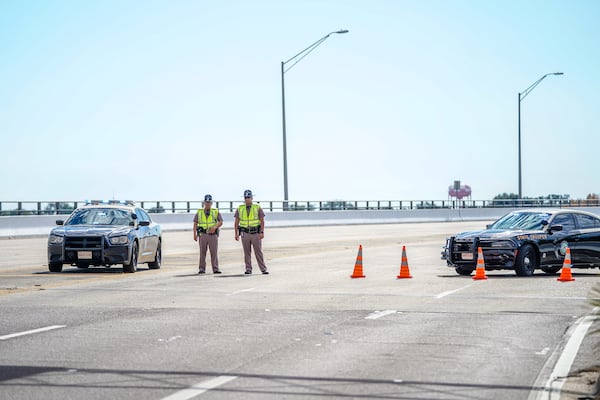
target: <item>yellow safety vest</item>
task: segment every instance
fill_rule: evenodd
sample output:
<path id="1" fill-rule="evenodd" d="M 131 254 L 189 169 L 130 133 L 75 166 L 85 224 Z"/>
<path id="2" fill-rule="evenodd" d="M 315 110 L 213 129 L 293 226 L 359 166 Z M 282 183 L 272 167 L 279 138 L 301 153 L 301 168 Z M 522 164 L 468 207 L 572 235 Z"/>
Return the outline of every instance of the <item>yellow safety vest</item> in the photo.
<path id="1" fill-rule="evenodd" d="M 218 216 L 219 212 L 218 209 L 211 208 L 208 216 L 207 217 L 204 209 L 199 209 L 197 212 L 198 217 L 197 220 L 197 226 L 202 228 L 206 231 L 213 226 L 217 225 L 218 221 Z"/>
<path id="2" fill-rule="evenodd" d="M 240 205 L 238 208 L 239 226 L 244 228 L 253 227 L 258 227 L 261 225 L 259 217 L 259 213 L 260 207 L 258 204 L 252 204 L 250 208 L 249 213 L 246 205 Z"/>

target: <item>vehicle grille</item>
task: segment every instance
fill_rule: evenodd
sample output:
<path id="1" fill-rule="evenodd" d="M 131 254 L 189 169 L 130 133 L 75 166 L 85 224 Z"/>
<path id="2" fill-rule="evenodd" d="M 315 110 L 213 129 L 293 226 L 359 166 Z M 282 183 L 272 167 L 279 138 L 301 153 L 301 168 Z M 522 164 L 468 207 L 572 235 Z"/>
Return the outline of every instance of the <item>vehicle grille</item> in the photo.
<path id="1" fill-rule="evenodd" d="M 102 249 L 103 245 L 102 237 L 98 236 L 93 237 L 65 237 L 65 248 L 72 249 Z"/>
<path id="2" fill-rule="evenodd" d="M 473 243 L 474 242 L 471 241 L 467 242 L 454 242 L 452 251 L 455 252 L 472 252 L 473 250 Z"/>

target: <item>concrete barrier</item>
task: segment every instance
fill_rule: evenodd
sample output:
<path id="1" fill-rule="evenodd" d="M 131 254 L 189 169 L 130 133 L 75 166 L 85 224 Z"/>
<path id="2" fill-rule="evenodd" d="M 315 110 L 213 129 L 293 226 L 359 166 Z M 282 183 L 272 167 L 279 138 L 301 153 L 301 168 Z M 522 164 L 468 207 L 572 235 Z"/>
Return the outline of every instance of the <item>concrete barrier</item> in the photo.
<path id="1" fill-rule="evenodd" d="M 430 209 L 408 210 L 356 210 L 334 211 L 295 211 L 266 213 L 266 225 L 270 227 L 370 224 L 412 223 L 421 222 L 493 221 L 513 210 L 512 208 L 466 208 L 462 209 Z M 0 238 L 6 238 L 28 236 L 46 236 L 55 225 L 58 219 L 66 219 L 67 216 L 55 215 L 45 215 L 41 216 L 16 216 L 0 217 Z M 162 226 L 163 231 L 186 230 L 192 230 L 194 213 L 184 213 L 164 214 L 151 214 L 151 218 Z M 222 213 L 224 221 L 224 229 L 231 229 L 234 221 L 233 212 Z M 600 215 L 600 207 L 591 207 L 584 210 Z"/>

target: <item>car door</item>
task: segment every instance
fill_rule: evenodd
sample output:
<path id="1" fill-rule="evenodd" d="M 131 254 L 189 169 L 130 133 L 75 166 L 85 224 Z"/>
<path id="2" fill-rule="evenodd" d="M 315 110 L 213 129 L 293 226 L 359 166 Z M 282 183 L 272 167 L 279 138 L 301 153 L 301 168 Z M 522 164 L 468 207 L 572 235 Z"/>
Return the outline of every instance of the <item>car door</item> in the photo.
<path id="1" fill-rule="evenodd" d="M 156 224 L 152 222 L 150 216 L 142 209 L 140 209 L 140 212 L 143 216 L 144 220 L 149 222 L 148 230 L 146 238 L 147 238 L 147 247 L 146 252 L 148 256 L 148 261 L 153 261 L 155 257 L 155 253 L 158 245 L 158 230 Z"/>
<path id="2" fill-rule="evenodd" d="M 137 232 L 140 245 L 139 250 L 139 262 L 146 262 L 149 258 L 149 247 L 150 227 L 146 225 L 141 224 L 142 221 L 150 221 L 147 215 L 142 209 L 136 208 L 135 212 L 137 217 L 138 223 Z"/>
<path id="3" fill-rule="evenodd" d="M 566 252 L 566 248 L 569 247 L 571 252 L 571 262 L 573 265 L 577 263 L 583 263 L 581 255 L 577 251 L 577 242 L 579 235 L 579 231 L 577 230 L 573 213 L 558 213 L 550 222 L 550 228 L 557 226 L 561 226 L 562 230 L 552 230 L 554 250 L 557 260 L 561 263 L 563 262 Z"/>
<path id="4" fill-rule="evenodd" d="M 575 245 L 577 253 L 580 255 L 582 263 L 590 265 L 600 265 L 600 219 L 590 215 L 584 214 L 574 214 L 579 230 Z"/>

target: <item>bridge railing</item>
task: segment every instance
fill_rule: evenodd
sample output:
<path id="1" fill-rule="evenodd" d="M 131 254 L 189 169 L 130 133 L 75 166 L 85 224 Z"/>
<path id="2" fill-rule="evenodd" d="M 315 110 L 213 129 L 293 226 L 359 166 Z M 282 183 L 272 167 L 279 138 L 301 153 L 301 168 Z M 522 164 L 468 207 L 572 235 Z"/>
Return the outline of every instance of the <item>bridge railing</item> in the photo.
<path id="1" fill-rule="evenodd" d="M 508 208 L 553 207 L 559 208 L 572 207 L 600 207 L 600 200 L 530 199 L 484 200 L 454 200 L 328 200 L 256 201 L 268 212 L 295 211 L 313 212 L 337 210 L 401 210 L 434 209 L 485 208 Z M 27 215 L 68 215 L 76 208 L 85 204 L 85 201 L 0 201 L 0 216 Z M 143 200 L 135 203 L 150 213 L 188 213 L 193 212 L 202 207 L 202 200 L 185 201 Z M 215 201 L 214 206 L 225 212 L 234 212 L 243 201 Z"/>

